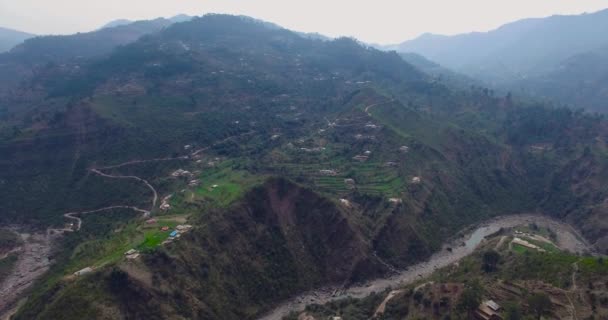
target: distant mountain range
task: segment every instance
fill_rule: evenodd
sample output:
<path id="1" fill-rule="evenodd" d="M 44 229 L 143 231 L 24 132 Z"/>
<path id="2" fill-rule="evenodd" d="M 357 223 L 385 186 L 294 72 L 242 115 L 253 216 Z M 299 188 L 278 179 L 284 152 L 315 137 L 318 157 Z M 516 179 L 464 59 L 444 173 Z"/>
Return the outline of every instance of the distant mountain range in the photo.
<path id="1" fill-rule="evenodd" d="M 24 41 L 25 40 L 35 36 L 35 35 L 28 33 L 11 29 L 0 27 L 0 53 L 7 51 L 14 47 L 16 45 Z"/>
<path id="2" fill-rule="evenodd" d="M 404 52 L 416 52 L 446 67 L 479 79 L 493 86 L 513 89 L 531 86 L 529 92 L 540 92 L 549 97 L 568 97 L 564 102 L 593 110 L 608 110 L 607 106 L 592 88 L 595 79 L 587 78 L 588 73 L 578 73 L 574 79 L 570 78 L 555 77 L 551 75 L 567 74 L 574 75 L 572 66 L 577 64 L 575 60 L 592 55 L 603 61 L 596 53 L 603 48 L 608 47 L 608 38 L 604 35 L 608 27 L 608 9 L 596 13 L 568 16 L 553 16 L 546 18 L 525 19 L 508 24 L 489 32 L 477 32 L 452 36 L 425 34 L 413 40 L 383 48 Z M 579 90 L 582 83 L 589 96 L 579 99 L 573 97 L 581 96 L 572 90 Z M 548 77 L 555 86 L 555 96 L 548 88 L 539 89 L 547 83 Z M 593 74 L 597 77 L 597 69 Z M 588 81 L 591 86 L 586 88 Z M 571 84 L 578 83 L 577 87 Z"/>
<path id="3" fill-rule="evenodd" d="M 102 26 L 100 29 L 112 28 L 116 27 L 130 24 L 135 22 L 135 21 L 127 19 L 118 19 L 109 22 Z M 174 23 L 181 22 L 189 21 L 194 17 L 184 14 L 180 14 L 166 19 Z"/>

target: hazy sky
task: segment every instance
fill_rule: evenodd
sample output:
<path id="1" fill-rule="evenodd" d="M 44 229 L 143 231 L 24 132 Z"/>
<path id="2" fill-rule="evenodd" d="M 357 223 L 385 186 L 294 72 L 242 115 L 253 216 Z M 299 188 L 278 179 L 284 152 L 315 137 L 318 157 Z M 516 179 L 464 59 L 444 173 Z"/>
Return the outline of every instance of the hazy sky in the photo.
<path id="1" fill-rule="evenodd" d="M 0 26 L 41 34 L 62 34 L 93 30 L 114 19 L 124 18 L 133 20 L 172 16 L 178 14 L 201 15 L 207 13 L 223 13 L 242 14 L 273 22 L 290 29 L 309 32 L 318 32 L 331 36 L 353 36 L 363 41 L 381 43 L 394 43 L 415 37 L 425 32 L 452 34 L 474 31 L 486 31 L 515 20 L 528 17 L 541 17 L 557 14 L 576 14 L 608 8 L 608 0 L 400 0 L 261 0 L 0 0 Z"/>

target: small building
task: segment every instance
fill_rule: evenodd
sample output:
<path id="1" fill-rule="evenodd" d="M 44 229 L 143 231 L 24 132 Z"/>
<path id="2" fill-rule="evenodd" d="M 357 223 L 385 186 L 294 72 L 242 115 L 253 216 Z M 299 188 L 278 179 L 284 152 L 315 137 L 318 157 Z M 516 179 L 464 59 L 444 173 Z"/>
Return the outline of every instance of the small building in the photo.
<path id="1" fill-rule="evenodd" d="M 372 152 L 368 150 L 364 152 L 364 155 L 368 156 L 371 155 Z"/>
<path id="2" fill-rule="evenodd" d="M 407 146 L 401 146 L 399 149 L 399 151 L 403 153 L 407 153 L 409 151 L 409 147 Z"/>
<path id="3" fill-rule="evenodd" d="M 192 225 L 187 225 L 188 224 L 184 225 L 180 225 L 176 226 L 176 229 L 180 232 L 184 232 L 189 230 L 192 229 Z"/>
<path id="4" fill-rule="evenodd" d="M 353 157 L 353 161 L 354 160 L 358 161 L 363 162 L 367 161 L 369 157 L 365 155 L 357 155 Z"/>
<path id="5" fill-rule="evenodd" d="M 147 220 L 146 219 L 146 224 L 154 224 L 158 221 L 156 219 L 152 218 Z"/>
<path id="6" fill-rule="evenodd" d="M 133 253 L 135 254 L 128 255 L 127 254 L 126 259 L 131 260 L 133 260 L 139 258 L 140 254 L 138 253 Z"/>
<path id="7" fill-rule="evenodd" d="M 345 199 L 340 199 L 340 203 L 347 207 L 351 207 L 351 204 L 349 200 Z"/>
<path id="8" fill-rule="evenodd" d="M 177 230 L 175 230 L 171 232 L 169 236 L 171 237 L 175 237 L 179 234 Z"/>
<path id="9" fill-rule="evenodd" d="M 351 178 L 346 178 L 348 179 L 344 179 L 344 183 L 347 185 L 353 185 L 355 184 L 355 180 Z"/>
<path id="10" fill-rule="evenodd" d="M 92 267 L 87 267 L 75 272 L 74 275 L 76 276 L 80 276 L 94 272 Z"/>
<path id="11" fill-rule="evenodd" d="M 170 204 L 169 204 L 165 202 L 163 202 L 160 206 L 159 208 L 163 211 L 167 211 L 171 209 L 171 208 Z"/>
<path id="12" fill-rule="evenodd" d="M 126 252 L 125 253 L 126 257 L 127 256 L 135 254 L 139 253 L 138 252 L 138 251 L 134 249 L 131 249 Z"/>
<path id="13" fill-rule="evenodd" d="M 495 302 L 491 300 L 483 301 L 474 313 L 476 319 L 483 320 L 502 320 L 502 317 L 500 315 L 501 307 Z"/>
<path id="14" fill-rule="evenodd" d="M 389 202 L 394 204 L 398 204 L 402 203 L 402 199 L 398 198 L 389 198 Z"/>
<path id="15" fill-rule="evenodd" d="M 332 169 L 325 169 L 323 170 L 319 170 L 319 173 L 322 175 L 329 176 L 333 176 L 337 175 L 337 171 Z"/>
<path id="16" fill-rule="evenodd" d="M 419 177 L 413 177 L 411 181 L 411 183 L 416 184 L 420 183 L 421 182 L 421 178 Z"/>
<path id="17" fill-rule="evenodd" d="M 169 227 L 167 226 L 163 226 L 162 228 L 161 226 L 161 231 L 168 231 L 169 229 Z"/>
<path id="18" fill-rule="evenodd" d="M 540 252 L 544 252 L 546 251 L 542 248 L 538 246 L 520 238 L 516 237 L 514 237 L 512 241 L 513 244 L 521 245 L 522 246 L 530 249 L 534 249 L 540 251 Z"/>

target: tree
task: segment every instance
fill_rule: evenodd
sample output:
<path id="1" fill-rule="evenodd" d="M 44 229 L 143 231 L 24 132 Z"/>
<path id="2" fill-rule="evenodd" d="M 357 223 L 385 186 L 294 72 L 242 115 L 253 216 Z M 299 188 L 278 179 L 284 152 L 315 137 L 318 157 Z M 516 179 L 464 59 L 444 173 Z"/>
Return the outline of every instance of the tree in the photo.
<path id="1" fill-rule="evenodd" d="M 528 299 L 528 304 L 531 310 L 535 315 L 537 319 L 541 319 L 542 315 L 551 309 L 552 305 L 550 298 L 544 293 L 533 293 Z"/>
<path id="2" fill-rule="evenodd" d="M 505 308 L 506 313 L 505 320 L 520 320 L 523 318 L 521 310 L 518 304 L 514 303 L 509 303 Z"/>
<path id="3" fill-rule="evenodd" d="M 483 255 L 483 269 L 487 272 L 492 272 L 496 270 L 497 269 L 497 265 L 500 259 L 500 254 L 497 252 L 493 250 L 488 250 L 490 251 L 486 251 Z"/>
<path id="4" fill-rule="evenodd" d="M 471 318 L 473 311 L 477 309 L 481 302 L 483 291 L 480 284 L 478 282 L 474 282 L 468 287 L 464 290 L 459 300 L 458 307 L 461 311 L 466 311 L 470 318 Z"/>

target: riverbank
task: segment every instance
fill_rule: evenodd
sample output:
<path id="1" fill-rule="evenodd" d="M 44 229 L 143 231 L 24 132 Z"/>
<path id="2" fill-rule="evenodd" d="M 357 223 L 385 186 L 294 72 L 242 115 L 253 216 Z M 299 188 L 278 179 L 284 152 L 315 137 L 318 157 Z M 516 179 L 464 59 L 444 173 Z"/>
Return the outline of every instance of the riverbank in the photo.
<path id="1" fill-rule="evenodd" d="M 19 235 L 23 243 L 14 251 L 19 255 L 17 261 L 11 273 L 0 284 L 0 319 L 8 319 L 16 310 L 16 306 L 23 296 L 36 280 L 40 278 L 50 268 L 50 257 L 52 249 L 53 236 L 46 233 L 32 233 L 20 232 Z"/>
<path id="2" fill-rule="evenodd" d="M 374 279 L 362 285 L 357 285 L 346 288 L 328 287 L 302 294 L 283 303 L 265 315 L 258 320 L 277 320 L 281 319 L 290 313 L 303 310 L 309 304 L 322 304 L 350 297 L 355 298 L 362 298 L 374 292 L 380 292 L 398 286 L 410 284 L 419 279 L 429 276 L 437 269 L 450 265 L 471 254 L 486 237 L 497 232 L 502 228 L 509 228 L 533 223 L 541 227 L 550 228 L 555 232 L 557 245 L 562 249 L 576 253 L 593 252 L 592 248 L 576 230 L 571 226 L 547 216 L 534 214 L 521 214 L 496 217 L 481 223 L 474 227 L 469 227 L 457 234 L 462 235 L 444 244 L 441 251 L 435 253 L 427 260 L 411 266 L 395 275 L 384 278 Z"/>

